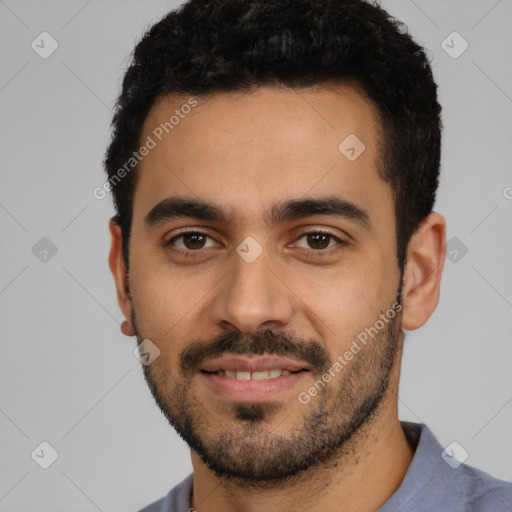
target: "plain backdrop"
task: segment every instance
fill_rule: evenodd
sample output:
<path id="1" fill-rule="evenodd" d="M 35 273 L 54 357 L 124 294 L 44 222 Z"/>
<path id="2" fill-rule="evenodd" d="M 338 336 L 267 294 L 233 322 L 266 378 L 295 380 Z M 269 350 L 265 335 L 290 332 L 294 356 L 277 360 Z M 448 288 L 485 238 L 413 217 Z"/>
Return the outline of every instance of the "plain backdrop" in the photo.
<path id="1" fill-rule="evenodd" d="M 149 26 L 177 4 L 160 0 L 72 1 L 0 0 L 0 125 L 2 146 L 0 201 L 1 244 L 0 289 L 1 333 L 0 380 L 0 511 L 134 511 L 163 495 L 192 471 L 189 450 L 159 412 L 146 386 L 138 359 L 134 356 L 135 338 L 125 338 L 118 329 L 122 319 L 107 261 L 109 245 L 108 220 L 114 212 L 110 199 L 96 200 L 91 192 L 105 181 L 101 162 L 110 137 L 111 112 L 132 47 Z M 401 419 L 429 424 L 443 447 L 456 440 L 469 454 L 466 462 L 503 479 L 512 480 L 512 181 L 512 30 L 512 0 L 390 0 L 382 4 L 406 24 L 416 40 L 430 50 L 444 114 L 442 177 L 435 209 L 446 217 L 452 259 L 446 260 L 439 306 L 425 327 L 407 334 L 403 359 L 399 406 Z M 41 32 L 47 32 L 59 47 L 44 59 L 32 46 L 45 37 L 45 52 L 55 43 Z M 37 455 L 51 457 L 52 451 L 47 442 L 59 456 L 48 469 L 40 468 Z"/>

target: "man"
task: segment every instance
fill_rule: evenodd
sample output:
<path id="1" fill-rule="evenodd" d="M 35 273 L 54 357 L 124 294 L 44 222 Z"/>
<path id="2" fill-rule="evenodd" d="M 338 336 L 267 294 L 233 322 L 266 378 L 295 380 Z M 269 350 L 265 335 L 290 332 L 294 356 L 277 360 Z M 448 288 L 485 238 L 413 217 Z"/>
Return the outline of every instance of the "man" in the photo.
<path id="1" fill-rule="evenodd" d="M 404 329 L 416 330 L 428 320 L 438 303 L 445 242 L 445 219 L 433 210 L 439 175 L 441 120 L 436 88 L 425 53 L 385 10 L 360 0 L 190 0 L 151 28 L 137 46 L 119 98 L 105 164 L 118 213 L 110 222 L 112 243 L 109 261 L 125 320 L 121 331 L 138 339 L 145 378 L 161 411 L 191 449 L 193 473 L 144 511 L 321 511 L 512 511 L 512 485 L 475 468 L 450 459 L 426 425 L 399 421 L 397 403 Z"/>

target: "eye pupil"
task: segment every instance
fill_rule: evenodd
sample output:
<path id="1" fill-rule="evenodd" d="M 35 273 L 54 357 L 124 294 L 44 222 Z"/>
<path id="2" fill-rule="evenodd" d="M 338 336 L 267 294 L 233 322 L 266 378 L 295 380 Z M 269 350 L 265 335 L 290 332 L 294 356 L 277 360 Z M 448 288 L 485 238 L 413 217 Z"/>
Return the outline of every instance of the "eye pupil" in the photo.
<path id="1" fill-rule="evenodd" d="M 205 236 L 200 234 L 183 234 L 183 239 L 185 246 L 190 249 L 196 249 L 201 248 L 201 241 L 197 243 L 197 239 L 202 239 L 203 244 L 204 242 Z M 189 243 L 186 242 L 191 240 L 192 239 L 195 241 L 192 241 L 192 245 L 191 247 Z"/>
<path id="2" fill-rule="evenodd" d="M 321 247 L 313 247 L 316 248 L 323 249 L 329 245 L 329 243 L 330 235 L 325 234 L 321 233 L 315 233 L 311 234 L 308 234 L 308 243 L 313 246 L 320 243 Z M 320 236 L 321 240 L 317 240 Z M 327 240 L 327 243 L 324 242 Z"/>

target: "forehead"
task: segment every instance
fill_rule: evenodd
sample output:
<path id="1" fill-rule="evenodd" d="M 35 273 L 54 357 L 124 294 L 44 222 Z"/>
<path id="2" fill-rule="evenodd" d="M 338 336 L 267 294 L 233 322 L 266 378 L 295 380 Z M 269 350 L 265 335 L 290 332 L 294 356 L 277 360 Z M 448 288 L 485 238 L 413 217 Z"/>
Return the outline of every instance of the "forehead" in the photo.
<path id="1" fill-rule="evenodd" d="M 268 205 L 287 199 L 296 199 L 306 196 L 322 195 L 339 196 L 370 211 L 382 203 L 389 208 L 392 204 L 391 190 L 379 176 L 377 170 L 381 163 L 378 150 L 380 123 L 376 110 L 354 87 L 346 86 L 295 89 L 270 87 L 261 87 L 250 93 L 216 93 L 207 97 L 169 96 L 160 98 L 151 109 L 145 121 L 140 140 L 142 145 L 150 139 L 155 145 L 140 162 L 134 199 L 134 222 L 141 221 L 151 208 L 167 197 L 178 195 L 222 204 L 236 219 L 255 220 Z"/>

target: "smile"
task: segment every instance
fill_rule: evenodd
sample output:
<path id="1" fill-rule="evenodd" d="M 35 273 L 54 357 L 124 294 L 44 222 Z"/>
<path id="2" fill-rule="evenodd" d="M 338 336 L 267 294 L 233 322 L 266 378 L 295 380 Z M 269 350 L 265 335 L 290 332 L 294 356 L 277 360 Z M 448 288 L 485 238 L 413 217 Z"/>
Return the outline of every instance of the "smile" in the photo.
<path id="1" fill-rule="evenodd" d="M 308 371 L 306 370 L 300 370 L 293 372 L 286 369 L 275 368 L 268 370 L 253 371 L 221 370 L 210 372 L 203 370 L 204 373 L 213 374 L 220 376 L 224 376 L 228 378 L 244 381 L 253 380 L 265 380 L 277 378 L 281 376 L 289 375 L 292 373 L 297 373 L 301 371 Z"/>

